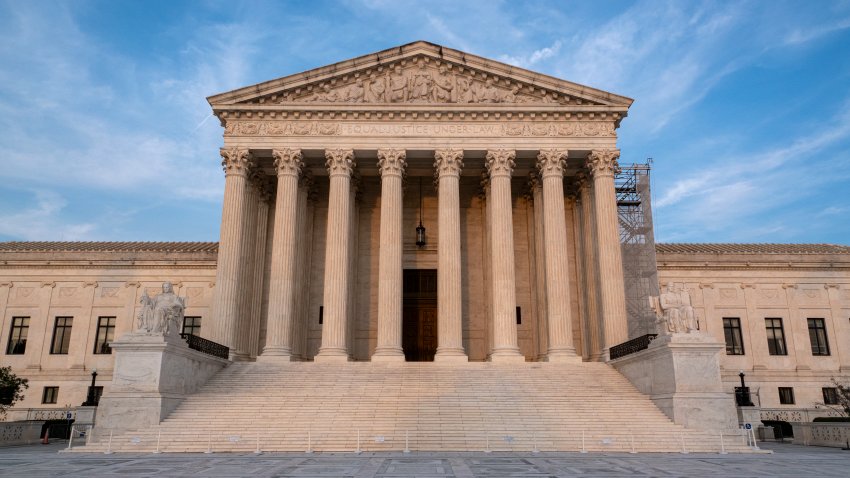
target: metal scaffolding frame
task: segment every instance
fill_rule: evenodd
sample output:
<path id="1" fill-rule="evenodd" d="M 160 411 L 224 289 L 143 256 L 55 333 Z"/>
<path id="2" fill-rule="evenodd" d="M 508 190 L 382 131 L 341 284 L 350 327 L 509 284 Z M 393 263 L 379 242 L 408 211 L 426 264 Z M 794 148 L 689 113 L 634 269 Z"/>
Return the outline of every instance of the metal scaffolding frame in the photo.
<path id="1" fill-rule="evenodd" d="M 615 177 L 615 184 L 618 208 L 619 227 L 622 256 L 629 338 L 633 338 L 655 333 L 656 314 L 650 307 L 649 296 L 659 296 L 659 290 L 650 191 L 650 171 L 651 159 L 644 164 L 623 165 Z"/>

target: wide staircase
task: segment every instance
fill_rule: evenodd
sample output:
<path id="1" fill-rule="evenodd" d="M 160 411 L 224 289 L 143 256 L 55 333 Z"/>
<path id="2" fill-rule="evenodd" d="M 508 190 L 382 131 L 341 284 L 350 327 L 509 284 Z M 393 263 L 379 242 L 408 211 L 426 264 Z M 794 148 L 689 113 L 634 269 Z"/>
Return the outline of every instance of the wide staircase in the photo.
<path id="1" fill-rule="evenodd" d="M 307 362 L 281 364 L 236 362 L 211 379 L 199 392 L 187 398 L 159 427 L 110 435 L 110 430 L 98 429 L 88 445 L 76 450 L 91 452 L 194 452 L 317 451 L 521 451 L 658 452 L 749 452 L 740 434 L 708 433 L 677 426 L 613 368 L 603 363 L 558 364 L 542 363 L 508 364 L 478 363 L 450 364 L 426 363 L 381 364 L 369 363 L 320 364 Z"/>

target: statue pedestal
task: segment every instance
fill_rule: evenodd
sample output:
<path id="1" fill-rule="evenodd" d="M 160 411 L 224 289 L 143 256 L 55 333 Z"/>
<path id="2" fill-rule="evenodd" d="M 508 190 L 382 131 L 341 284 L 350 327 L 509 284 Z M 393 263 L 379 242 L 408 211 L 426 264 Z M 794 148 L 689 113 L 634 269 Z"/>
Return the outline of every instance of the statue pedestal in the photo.
<path id="1" fill-rule="evenodd" d="M 190 349 L 175 331 L 168 335 L 145 333 L 139 331 L 126 334 L 110 345 L 116 354 L 112 382 L 101 398 L 97 410 L 96 422 L 98 427 L 120 430 L 144 428 L 158 425 L 186 396 L 196 391 L 213 375 L 228 365 L 229 361 Z"/>
<path id="2" fill-rule="evenodd" d="M 707 430 L 738 429 L 738 421 L 733 394 L 724 392 L 720 374 L 719 355 L 725 346 L 708 334 L 698 333 L 678 333 L 656 338 L 647 349 L 610 361 L 612 365 L 632 382 L 638 390 L 649 396 L 658 407 L 676 423 L 691 428 Z"/>

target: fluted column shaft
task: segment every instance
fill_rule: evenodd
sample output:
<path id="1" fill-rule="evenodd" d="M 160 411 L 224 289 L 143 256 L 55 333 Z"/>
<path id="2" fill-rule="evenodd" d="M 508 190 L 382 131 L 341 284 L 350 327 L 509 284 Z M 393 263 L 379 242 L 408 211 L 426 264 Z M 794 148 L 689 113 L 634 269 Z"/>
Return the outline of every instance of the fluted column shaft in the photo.
<path id="1" fill-rule="evenodd" d="M 570 295 L 568 278 L 569 272 L 569 264 L 567 254 L 567 234 L 565 220 L 563 173 L 567 151 L 563 150 L 541 150 L 538 156 L 538 166 L 543 182 L 545 253 L 546 259 L 545 269 L 546 273 L 547 315 L 549 329 L 547 361 L 579 361 L 573 344 L 570 303 Z"/>
<path id="2" fill-rule="evenodd" d="M 295 298 L 295 310 L 293 322 L 292 343 L 292 350 L 293 356 L 303 360 L 307 358 L 305 350 L 309 299 L 308 294 L 311 275 L 309 265 L 311 261 L 313 237 L 312 226 L 312 217 L 309 213 L 311 200 L 310 196 L 313 185 L 313 180 L 309 170 L 305 170 L 300 182 L 298 196 L 296 231 L 297 236 L 296 243 Z"/>
<path id="3" fill-rule="evenodd" d="M 240 261 L 244 247 L 242 240 L 246 223 L 245 210 L 245 199 L 248 182 L 247 176 L 252 165 L 249 150 L 242 148 L 221 149 L 222 167 L 225 172 L 225 187 L 216 275 L 216 291 L 213 301 L 213 325 L 210 329 L 210 339 L 225 346 L 232 347 L 236 346 L 239 309 L 241 269 Z"/>
<path id="4" fill-rule="evenodd" d="M 459 149 L 445 149 L 435 151 L 435 167 L 438 181 L 438 346 L 434 361 L 468 361 L 467 356 L 463 349 L 462 336 L 461 234 L 460 227 L 459 177 L 463 164 L 463 151 Z"/>
<path id="5" fill-rule="evenodd" d="M 597 239 L 597 256 L 599 277 L 601 314 L 603 321 L 603 355 L 607 360 L 609 348 L 627 341 L 628 331 L 625 303 L 624 283 L 616 197 L 614 181 L 614 175 L 618 168 L 619 150 L 600 150 L 592 152 L 588 157 L 587 166 L 593 176 Z"/>
<path id="6" fill-rule="evenodd" d="M 265 273 L 265 265 L 267 246 L 266 242 L 269 211 L 269 197 L 268 182 L 264 179 L 258 186 L 258 202 L 256 231 L 254 241 L 254 257 L 252 261 L 254 264 L 251 291 L 251 317 L 249 331 L 248 353 L 252 356 L 260 355 L 259 342 Z"/>
<path id="7" fill-rule="evenodd" d="M 545 276 L 546 272 L 545 245 L 545 230 L 543 213 L 544 205 L 542 183 L 537 171 L 530 172 L 529 186 L 533 203 L 534 229 L 535 282 L 538 344 L 538 360 L 545 360 L 548 349 L 548 329 Z"/>
<path id="8" fill-rule="evenodd" d="M 490 237 L 493 283 L 494 331 L 494 343 L 491 357 L 491 361 L 524 361 L 524 356 L 519 352 L 515 317 L 516 297 L 515 284 L 514 247 L 512 217 L 511 177 L 515 164 L 515 150 L 492 150 L 487 152 L 486 163 L 489 172 L 492 228 Z"/>
<path id="9" fill-rule="evenodd" d="M 601 322 L 599 314 L 598 297 L 598 276 L 596 256 L 596 224 L 594 211 L 594 198 L 589 178 L 582 173 L 579 177 L 579 188 L 581 204 L 581 222 L 584 269 L 584 286 L 587 320 L 586 326 L 588 330 L 588 358 L 592 361 L 599 361 L 601 353 Z"/>
<path id="10" fill-rule="evenodd" d="M 330 178 L 330 184 L 326 242 L 324 282 L 324 324 L 322 330 L 322 340 L 319 352 L 315 358 L 315 362 L 340 361 L 347 361 L 346 334 L 347 320 L 351 214 L 351 175 L 355 166 L 353 150 L 334 149 L 326 151 L 326 164 Z"/>
<path id="11" fill-rule="evenodd" d="M 303 166 L 301 150 L 296 149 L 273 150 L 277 175 L 277 191 L 275 203 L 275 218 L 273 235 L 266 344 L 261 355 L 265 359 L 273 357 L 285 360 L 292 360 L 292 332 L 295 307 L 295 272 L 296 254 L 298 187 L 300 173 Z"/>
<path id="12" fill-rule="evenodd" d="M 255 170 L 248 175 L 248 184 L 245 191 L 245 225 L 242 231 L 241 241 L 243 245 L 239 262 L 240 272 L 240 279 L 239 302 L 236 329 L 236 342 L 232 350 L 233 360 L 248 360 L 250 356 L 249 348 L 250 340 L 250 327 L 253 287 L 253 273 L 257 264 L 254 260 L 255 243 L 259 197 L 259 193 L 256 184 L 260 177 L 260 173 Z"/>
<path id="13" fill-rule="evenodd" d="M 380 235 L 378 290 L 378 314 L 377 347 L 372 357 L 372 361 L 404 361 L 404 354 L 402 348 L 402 307 L 403 303 L 402 288 L 403 272 L 402 257 L 403 253 L 402 230 L 402 181 L 406 163 L 404 150 L 388 149 L 378 151 L 378 165 L 381 176 Z"/>

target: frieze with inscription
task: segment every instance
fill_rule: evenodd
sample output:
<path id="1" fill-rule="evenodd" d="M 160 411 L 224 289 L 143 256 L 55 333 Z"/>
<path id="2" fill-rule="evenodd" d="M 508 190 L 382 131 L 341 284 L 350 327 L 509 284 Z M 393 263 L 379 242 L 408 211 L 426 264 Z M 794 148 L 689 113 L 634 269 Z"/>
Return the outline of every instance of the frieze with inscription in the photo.
<path id="1" fill-rule="evenodd" d="M 461 137 L 476 136 L 565 137 L 616 137 L 615 123 L 598 121 L 592 122 L 533 122 L 485 123 L 442 122 L 428 123 L 404 122 L 332 122 L 310 121 L 229 121 L 225 128 L 225 136 L 421 136 L 425 137 L 438 136 L 456 136 Z"/>

